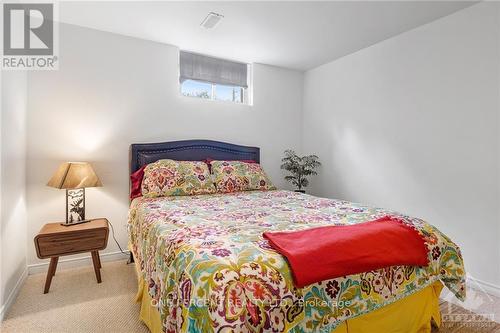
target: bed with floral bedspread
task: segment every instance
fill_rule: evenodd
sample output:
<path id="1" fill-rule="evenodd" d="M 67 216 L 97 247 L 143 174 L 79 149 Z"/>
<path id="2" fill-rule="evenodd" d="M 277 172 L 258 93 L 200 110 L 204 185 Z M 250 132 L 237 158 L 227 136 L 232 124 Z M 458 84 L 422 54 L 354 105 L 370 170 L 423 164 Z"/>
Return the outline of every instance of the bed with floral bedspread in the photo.
<path id="1" fill-rule="evenodd" d="M 259 332 L 263 331 L 282 332 L 329 332 L 345 320 L 377 309 L 421 290 L 440 280 L 460 299 L 465 298 L 465 273 L 459 248 L 447 237 L 433 226 L 419 219 L 384 210 L 344 201 L 326 199 L 288 191 L 276 190 L 179 197 L 137 198 L 131 203 L 129 218 L 130 246 L 152 299 L 160 314 L 165 332 Z M 262 235 L 263 231 L 296 230 L 327 225 L 360 224 L 386 215 L 398 216 L 416 228 L 424 238 L 429 250 L 429 267 L 398 266 L 327 280 L 298 289 L 294 287 L 291 272 L 285 258 L 271 248 Z"/>

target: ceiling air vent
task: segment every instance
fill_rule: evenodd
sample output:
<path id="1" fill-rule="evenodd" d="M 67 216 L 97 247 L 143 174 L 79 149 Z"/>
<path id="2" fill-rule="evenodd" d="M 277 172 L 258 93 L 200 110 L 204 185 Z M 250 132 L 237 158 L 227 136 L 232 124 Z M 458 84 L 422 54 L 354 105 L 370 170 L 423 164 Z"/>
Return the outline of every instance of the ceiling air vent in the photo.
<path id="1" fill-rule="evenodd" d="M 220 14 L 214 12 L 210 12 L 202 22 L 201 25 L 203 27 L 206 29 L 213 29 L 220 21 L 224 16 Z"/>

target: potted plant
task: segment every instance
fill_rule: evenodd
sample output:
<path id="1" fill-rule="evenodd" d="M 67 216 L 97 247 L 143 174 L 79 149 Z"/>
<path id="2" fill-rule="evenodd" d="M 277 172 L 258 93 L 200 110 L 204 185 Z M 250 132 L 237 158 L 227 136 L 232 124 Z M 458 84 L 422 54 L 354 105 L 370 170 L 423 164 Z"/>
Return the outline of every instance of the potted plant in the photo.
<path id="1" fill-rule="evenodd" d="M 301 157 L 296 154 L 293 150 L 285 150 L 285 156 L 282 160 L 281 169 L 288 171 L 290 175 L 285 176 L 285 180 L 297 187 L 296 193 L 297 192 L 305 193 L 304 187 L 307 187 L 309 183 L 308 176 L 317 175 L 316 169 L 321 165 L 318 156 L 314 155 L 303 156 Z"/>

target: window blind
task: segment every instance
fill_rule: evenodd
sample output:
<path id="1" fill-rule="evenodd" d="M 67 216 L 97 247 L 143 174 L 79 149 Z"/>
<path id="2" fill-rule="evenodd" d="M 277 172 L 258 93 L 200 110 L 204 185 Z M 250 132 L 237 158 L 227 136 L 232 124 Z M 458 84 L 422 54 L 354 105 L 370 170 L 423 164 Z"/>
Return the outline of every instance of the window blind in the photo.
<path id="1" fill-rule="evenodd" d="M 180 81 L 181 83 L 187 80 L 196 80 L 216 84 L 236 86 L 247 88 L 247 64 L 235 62 L 193 53 L 182 51 L 180 51 Z"/>

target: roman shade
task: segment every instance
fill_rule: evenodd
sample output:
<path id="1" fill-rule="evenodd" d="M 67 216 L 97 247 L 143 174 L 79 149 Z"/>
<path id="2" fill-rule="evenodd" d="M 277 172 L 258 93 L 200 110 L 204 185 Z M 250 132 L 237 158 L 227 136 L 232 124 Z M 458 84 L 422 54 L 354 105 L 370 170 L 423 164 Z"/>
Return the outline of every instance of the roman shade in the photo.
<path id="1" fill-rule="evenodd" d="M 247 64 L 207 56 L 183 51 L 180 51 L 180 81 L 181 83 L 187 80 L 196 80 L 216 84 L 236 86 L 247 88 Z"/>

